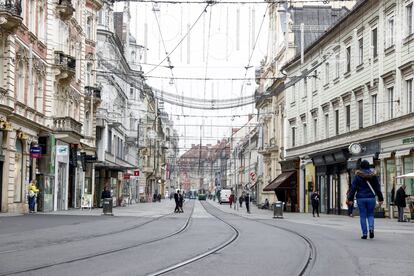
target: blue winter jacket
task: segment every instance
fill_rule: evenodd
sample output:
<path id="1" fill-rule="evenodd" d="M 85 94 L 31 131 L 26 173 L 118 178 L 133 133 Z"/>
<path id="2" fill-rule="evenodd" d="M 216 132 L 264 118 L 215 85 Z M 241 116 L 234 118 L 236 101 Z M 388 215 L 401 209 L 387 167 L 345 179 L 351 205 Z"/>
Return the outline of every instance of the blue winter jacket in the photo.
<path id="1" fill-rule="evenodd" d="M 367 169 L 369 170 L 357 170 L 354 178 L 352 182 L 351 189 L 348 195 L 348 200 L 353 202 L 356 192 L 356 199 L 363 198 L 375 198 L 375 196 L 378 196 L 378 201 L 383 201 L 383 197 L 378 179 L 374 171 Z M 371 186 L 375 192 L 374 196 L 374 194 L 368 185 L 367 180 L 371 185 Z"/>

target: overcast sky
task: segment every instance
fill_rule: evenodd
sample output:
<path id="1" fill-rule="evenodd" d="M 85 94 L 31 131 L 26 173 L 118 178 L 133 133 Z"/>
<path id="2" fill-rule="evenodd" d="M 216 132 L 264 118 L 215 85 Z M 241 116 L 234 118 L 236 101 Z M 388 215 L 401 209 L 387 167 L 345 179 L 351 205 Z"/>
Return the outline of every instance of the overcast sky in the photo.
<path id="1" fill-rule="evenodd" d="M 191 31 L 189 39 L 185 39 L 170 57 L 171 63 L 174 67 L 173 71 L 174 77 L 209 78 L 244 78 L 251 53 L 253 52 L 250 63 L 253 67 L 247 71 L 247 78 L 254 78 L 256 69 L 266 52 L 268 23 L 266 14 L 257 45 L 254 51 L 253 46 L 258 34 L 266 8 L 266 4 L 218 4 L 207 8 L 207 12 L 203 13 L 206 4 L 159 4 L 154 8 L 153 3 L 138 3 L 130 2 L 131 17 L 131 33 L 137 39 L 137 43 L 148 47 L 147 55 L 143 57 L 143 68 L 144 74 L 166 57 L 165 51 L 170 52 L 187 32 L 188 26 L 192 26 L 201 13 L 201 18 Z M 184 149 L 199 143 L 201 137 L 203 144 L 213 144 L 223 137 L 229 137 L 231 127 L 239 127 L 247 122 L 247 116 L 237 117 L 231 116 L 256 112 L 253 105 L 237 108 L 222 110 L 200 110 L 181 107 L 165 103 L 165 109 L 171 116 L 180 135 L 180 148 Z M 252 95 L 256 86 L 253 80 L 249 86 L 247 81 L 235 80 L 185 80 L 175 79 L 174 84 L 170 84 L 172 75 L 170 69 L 163 67 L 159 67 L 147 75 L 166 79 L 148 78 L 148 84 L 159 89 L 182 96 L 205 99 L 226 99 Z M 122 10 L 124 3 L 117 3 L 116 10 Z M 161 34 L 164 39 L 166 51 L 161 38 Z M 166 61 L 162 65 L 169 65 Z M 157 18 L 160 26 L 158 29 Z"/>

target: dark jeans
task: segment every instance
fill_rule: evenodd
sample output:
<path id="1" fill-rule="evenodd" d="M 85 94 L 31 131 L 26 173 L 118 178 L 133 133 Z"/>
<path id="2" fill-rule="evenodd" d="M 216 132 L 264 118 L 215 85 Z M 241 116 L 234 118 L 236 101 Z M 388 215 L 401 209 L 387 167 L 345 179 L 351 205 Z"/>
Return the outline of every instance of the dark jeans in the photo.
<path id="1" fill-rule="evenodd" d="M 34 211 L 35 207 L 36 200 L 36 196 L 30 197 L 30 195 L 28 199 L 29 203 L 29 209 L 30 211 Z"/>
<path id="2" fill-rule="evenodd" d="M 312 204 L 312 210 L 313 208 L 312 212 L 313 216 L 315 216 L 315 212 L 316 212 L 318 217 L 319 215 L 319 204 Z"/>
<path id="3" fill-rule="evenodd" d="M 404 221 L 404 207 L 402 207 L 398 206 L 398 221 L 400 222 Z"/>
<path id="4" fill-rule="evenodd" d="M 354 206 L 353 204 L 348 204 L 348 216 L 351 216 L 353 214 Z"/>
<path id="5" fill-rule="evenodd" d="M 246 200 L 246 204 L 245 202 L 247 212 L 250 213 L 250 205 Z"/>

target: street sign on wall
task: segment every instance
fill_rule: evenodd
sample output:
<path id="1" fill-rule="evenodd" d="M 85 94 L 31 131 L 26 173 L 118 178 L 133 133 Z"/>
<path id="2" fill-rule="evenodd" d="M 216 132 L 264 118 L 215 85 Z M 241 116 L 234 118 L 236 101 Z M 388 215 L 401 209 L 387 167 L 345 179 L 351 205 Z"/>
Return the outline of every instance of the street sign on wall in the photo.
<path id="1" fill-rule="evenodd" d="M 134 176 L 140 176 L 140 171 L 139 170 L 135 170 L 134 172 Z"/>

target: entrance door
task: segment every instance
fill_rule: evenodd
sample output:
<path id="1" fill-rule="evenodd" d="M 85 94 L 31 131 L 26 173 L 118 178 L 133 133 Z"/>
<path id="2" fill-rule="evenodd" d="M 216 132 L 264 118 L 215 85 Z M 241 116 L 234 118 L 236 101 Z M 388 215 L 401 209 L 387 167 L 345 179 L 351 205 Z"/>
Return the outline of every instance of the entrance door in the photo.
<path id="1" fill-rule="evenodd" d="M 325 175 L 320 175 L 322 176 L 318 176 L 318 180 L 320 188 L 320 195 L 321 199 L 320 203 L 321 213 L 327 213 L 328 194 L 327 180 L 327 176 Z"/>
<path id="2" fill-rule="evenodd" d="M 58 167 L 58 182 L 57 201 L 57 209 L 60 210 L 64 210 L 66 206 L 66 164 L 64 163 L 59 162 Z"/>
<path id="3" fill-rule="evenodd" d="M 73 165 L 69 165 L 69 176 L 68 199 L 68 208 L 75 208 L 75 203 L 74 205 L 75 199 L 75 180 L 76 178 L 75 173 L 75 168 Z"/>

